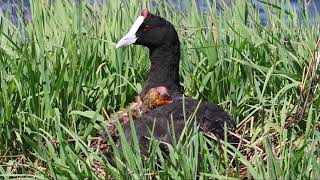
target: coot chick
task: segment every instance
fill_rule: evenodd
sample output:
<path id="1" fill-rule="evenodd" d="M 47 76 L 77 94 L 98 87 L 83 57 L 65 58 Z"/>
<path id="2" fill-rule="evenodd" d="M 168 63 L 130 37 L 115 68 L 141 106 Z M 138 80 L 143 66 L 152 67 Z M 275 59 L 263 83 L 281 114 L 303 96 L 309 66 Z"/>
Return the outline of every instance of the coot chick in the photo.
<path id="1" fill-rule="evenodd" d="M 129 116 L 131 115 L 133 120 L 135 120 L 142 116 L 145 113 L 150 111 L 154 108 L 168 104 L 172 103 L 173 101 L 169 93 L 167 88 L 162 86 L 160 86 L 155 88 L 151 88 L 147 94 L 143 97 L 143 99 L 139 96 L 136 97 L 136 102 L 131 103 L 125 110 L 114 113 L 110 115 L 110 118 L 105 128 L 101 133 L 103 137 L 103 139 L 107 140 L 107 133 L 110 133 L 114 140 L 117 140 L 118 134 L 117 136 L 117 131 L 116 124 L 119 119 L 120 124 L 124 127 L 129 125 Z"/>
<path id="2" fill-rule="evenodd" d="M 153 135 L 155 139 L 168 143 L 172 143 L 173 139 L 170 127 L 174 126 L 175 138 L 179 138 L 185 125 L 185 120 L 197 109 L 196 116 L 197 122 L 204 131 L 213 133 L 219 138 L 224 138 L 224 125 L 229 131 L 234 131 L 235 127 L 235 123 L 229 115 L 221 106 L 206 102 L 201 102 L 198 108 L 199 101 L 193 99 L 189 97 L 184 97 L 182 89 L 179 80 L 180 43 L 176 30 L 171 23 L 159 16 L 151 14 L 146 8 L 136 20 L 127 34 L 116 44 L 116 48 L 124 47 L 131 44 L 141 45 L 148 48 L 151 65 L 149 77 L 140 95 L 142 98 L 152 87 L 164 86 L 168 88 L 169 92 L 173 99 L 173 103 L 157 107 L 144 114 L 135 121 L 135 125 L 138 139 L 142 152 L 146 155 L 148 147 L 148 138 L 154 126 Z M 131 132 L 130 127 L 125 127 L 125 133 L 128 141 L 131 142 Z M 229 140 L 233 141 L 233 138 Z"/>

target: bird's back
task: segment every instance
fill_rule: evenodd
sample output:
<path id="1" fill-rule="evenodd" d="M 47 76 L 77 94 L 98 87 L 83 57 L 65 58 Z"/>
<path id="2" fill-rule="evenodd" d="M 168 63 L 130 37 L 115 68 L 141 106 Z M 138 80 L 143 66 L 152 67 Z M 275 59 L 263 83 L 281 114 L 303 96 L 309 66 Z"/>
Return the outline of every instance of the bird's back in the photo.
<path id="1" fill-rule="evenodd" d="M 151 137 L 150 133 L 153 129 L 153 135 L 155 139 L 167 143 L 172 144 L 173 138 L 172 134 L 175 134 L 175 138 L 178 140 L 185 126 L 185 122 L 193 115 L 201 129 L 206 132 L 210 132 L 214 134 L 219 138 L 223 138 L 224 134 L 224 125 L 226 125 L 229 130 L 235 130 L 235 123 L 231 118 L 228 113 L 225 112 L 221 106 L 213 104 L 206 102 L 200 102 L 188 97 L 179 96 L 173 98 L 173 103 L 161 106 L 158 107 L 149 112 L 144 114 L 143 116 L 136 120 L 134 124 L 136 128 L 137 136 L 139 142 L 142 147 L 147 148 L 148 142 L 149 142 L 147 137 Z M 128 141 L 131 141 L 131 131 L 128 125 L 125 129 L 125 133 L 127 137 Z"/>

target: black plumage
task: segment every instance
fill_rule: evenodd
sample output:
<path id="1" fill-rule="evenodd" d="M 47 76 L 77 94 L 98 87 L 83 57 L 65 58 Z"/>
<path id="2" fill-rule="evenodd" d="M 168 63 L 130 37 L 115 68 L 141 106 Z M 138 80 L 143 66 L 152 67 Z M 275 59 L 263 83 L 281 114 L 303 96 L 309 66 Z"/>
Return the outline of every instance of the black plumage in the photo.
<path id="1" fill-rule="evenodd" d="M 141 13 L 146 17 L 135 34 L 136 38 L 135 44 L 144 46 L 148 48 L 150 56 L 151 66 L 148 80 L 139 96 L 143 97 L 152 87 L 164 86 L 168 88 L 170 94 L 173 99 L 173 103 L 155 108 L 151 111 L 146 113 L 141 117 L 134 121 L 139 142 L 143 153 L 147 153 L 148 137 L 150 137 L 150 133 L 154 125 L 154 131 L 153 135 L 155 139 L 171 144 L 173 139 L 169 127 L 173 125 L 176 137 L 178 139 L 185 125 L 185 119 L 184 115 L 188 118 L 195 110 L 199 102 L 189 97 L 184 97 L 182 89 L 179 80 L 180 43 L 177 33 L 174 27 L 171 23 L 160 17 L 149 13 L 145 10 Z M 215 134 L 218 138 L 223 138 L 224 134 L 224 125 L 226 125 L 229 130 L 233 131 L 235 128 L 235 124 L 228 113 L 223 110 L 222 107 L 217 105 L 206 102 L 201 102 L 196 113 L 197 122 L 201 128 L 208 132 Z M 124 131 L 129 142 L 131 142 L 131 131 L 130 126 L 126 126 Z M 184 113 L 183 105 L 185 108 L 185 114 Z"/>

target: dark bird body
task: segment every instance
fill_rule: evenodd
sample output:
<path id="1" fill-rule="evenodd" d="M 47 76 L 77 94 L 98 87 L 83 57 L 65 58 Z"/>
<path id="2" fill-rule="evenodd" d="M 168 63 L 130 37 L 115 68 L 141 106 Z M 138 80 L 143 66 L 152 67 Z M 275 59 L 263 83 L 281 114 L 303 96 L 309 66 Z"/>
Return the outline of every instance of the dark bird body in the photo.
<path id="1" fill-rule="evenodd" d="M 135 22 L 129 33 L 118 42 L 117 47 L 122 47 L 131 44 L 137 44 L 147 47 L 149 50 L 151 65 L 149 77 L 140 95 L 142 98 L 152 87 L 164 86 L 169 89 L 169 93 L 173 99 L 173 103 L 157 107 L 146 113 L 141 117 L 134 121 L 139 142 L 143 153 L 147 153 L 148 137 L 151 137 L 150 133 L 154 125 L 154 131 L 153 135 L 155 139 L 171 144 L 173 139 L 170 128 L 173 124 L 176 139 L 178 139 L 185 125 L 185 119 L 191 116 L 200 102 L 189 97 L 183 97 L 183 92 L 179 80 L 180 42 L 176 30 L 172 24 L 161 17 L 150 14 L 147 10 L 143 10 L 140 17 L 144 21 L 140 24 Z M 224 134 L 224 124 L 231 131 L 235 129 L 235 124 L 227 112 L 225 112 L 221 106 L 205 102 L 201 102 L 195 116 L 201 129 L 214 134 L 219 138 L 223 138 Z M 126 127 L 125 132 L 127 138 L 130 143 L 131 140 L 131 131 L 130 127 Z M 138 24 L 139 28 L 132 34 L 132 30 Z M 129 38 L 134 38 L 134 41 Z"/>
<path id="2" fill-rule="evenodd" d="M 154 127 L 153 134 L 154 138 L 163 142 L 171 144 L 173 143 L 173 135 L 175 135 L 175 139 L 178 140 L 185 126 L 185 121 L 195 113 L 195 118 L 200 126 L 200 128 L 206 132 L 210 132 L 214 134 L 219 138 L 223 138 L 224 132 L 224 125 L 225 123 L 229 130 L 233 130 L 235 126 L 233 121 L 230 117 L 220 106 L 216 105 L 206 102 L 200 102 L 191 98 L 176 95 L 173 100 L 173 103 L 166 105 L 160 106 L 147 113 L 145 113 L 142 117 L 135 121 L 135 126 L 139 143 L 140 143 L 143 154 L 147 153 L 148 144 L 149 144 L 148 138 L 151 137 L 150 133 Z M 125 128 L 125 133 L 129 142 L 131 142 L 131 131 L 130 127 Z M 174 132 L 172 132 L 171 126 L 175 127 L 174 128 Z"/>

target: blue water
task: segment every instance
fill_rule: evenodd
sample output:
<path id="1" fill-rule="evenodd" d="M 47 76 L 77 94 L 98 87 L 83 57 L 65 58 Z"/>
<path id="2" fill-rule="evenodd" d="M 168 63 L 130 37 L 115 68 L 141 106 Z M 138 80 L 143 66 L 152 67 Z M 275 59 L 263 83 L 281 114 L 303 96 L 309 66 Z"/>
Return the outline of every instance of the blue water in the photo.
<path id="1" fill-rule="evenodd" d="M 7 8 L 11 8 L 12 14 L 10 17 L 11 22 L 14 22 L 12 23 L 17 24 L 18 22 L 18 9 L 20 9 L 22 4 L 21 2 L 24 2 L 23 8 L 23 12 L 28 21 L 29 20 L 31 19 L 30 6 L 29 0 L 9 0 L 0 0 L 0 7 L 3 13 L 6 13 Z"/>
<path id="2" fill-rule="evenodd" d="M 298 4 L 298 0 L 290 0 L 290 4 L 294 10 L 295 9 L 298 13 L 298 15 L 304 14 L 304 10 L 308 10 L 307 11 L 309 15 L 309 21 L 313 24 L 319 24 L 318 20 L 317 19 L 320 13 L 320 0 L 311 0 L 307 1 L 305 8 L 300 4 Z M 266 24 L 267 20 L 266 14 L 265 13 L 263 9 L 264 4 L 260 2 L 257 0 L 252 0 L 253 4 L 259 9 L 261 22 L 264 26 Z M 285 7 L 288 7 L 288 4 L 286 4 Z"/>
<path id="3" fill-rule="evenodd" d="M 0 7 L 3 13 L 8 9 L 6 8 L 11 8 L 12 14 L 11 18 L 9 19 L 15 24 L 19 23 L 18 22 L 18 9 L 23 6 L 23 11 L 25 18 L 28 22 L 31 18 L 30 5 L 29 0 L 0 0 Z M 317 16 L 319 16 L 320 12 L 320 0 L 308 0 L 307 2 L 306 8 L 308 11 L 310 18 L 311 23 L 315 24 L 319 24 L 317 21 Z M 253 4 L 259 9 L 261 22 L 264 26 L 266 24 L 267 20 L 267 18 L 263 10 L 263 4 L 257 0 L 252 0 Z M 298 5 L 298 0 L 290 0 L 290 2 L 291 6 L 295 8 L 296 10 L 302 14 L 303 14 L 304 10 L 304 8 L 300 5 Z M 208 0 L 197 0 L 198 7 L 203 10 L 207 9 L 206 8 L 206 1 Z M 182 0 L 171 0 L 172 4 L 177 5 Z M 90 0 L 90 3 L 93 3 L 94 1 L 98 1 L 98 3 L 102 4 L 104 0 Z M 233 0 L 225 0 L 223 1 L 227 4 L 232 4 Z M 24 2 L 24 5 L 22 5 L 22 2 Z M 75 0 L 78 1 L 80 0 Z"/>

